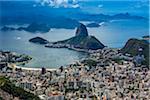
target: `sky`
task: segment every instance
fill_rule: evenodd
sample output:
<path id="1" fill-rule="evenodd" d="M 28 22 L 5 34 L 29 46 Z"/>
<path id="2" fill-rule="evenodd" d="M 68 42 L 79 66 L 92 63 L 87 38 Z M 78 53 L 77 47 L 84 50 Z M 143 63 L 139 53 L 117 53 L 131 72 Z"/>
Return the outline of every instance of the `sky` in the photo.
<path id="1" fill-rule="evenodd" d="M 79 7 L 78 0 L 36 0 L 36 1 L 41 3 L 41 5 L 48 5 L 54 7 L 61 7 L 70 8 L 68 7 L 74 8 L 78 8 Z"/>
<path id="2" fill-rule="evenodd" d="M 120 9 L 120 11 L 124 10 L 124 6 L 125 8 L 126 4 L 129 9 L 126 10 L 132 10 L 132 12 L 138 12 L 136 11 L 143 12 L 143 10 L 149 11 L 147 10 L 150 5 L 149 4 L 149 0 L 23 0 L 26 1 L 35 1 L 35 4 L 32 6 L 35 7 L 39 5 L 44 6 L 48 6 L 56 8 L 62 7 L 67 8 L 81 8 L 79 9 L 89 11 L 89 9 L 94 9 L 91 11 L 95 12 L 94 11 L 98 13 L 99 13 L 103 12 L 102 13 L 106 10 L 106 12 L 113 12 L 110 10 L 114 10 L 114 13 L 117 9 L 119 11 Z M 134 2 L 135 1 L 140 1 L 136 3 L 134 3 L 134 5 L 129 3 L 127 4 L 119 3 L 114 1 L 130 1 Z M 110 5 L 111 4 L 106 4 L 101 1 L 113 1 L 115 2 Z M 0 0 L 1 1 L 24 1 L 22 0 Z M 112 7 L 116 9 L 111 9 Z M 116 6 L 118 7 L 115 7 Z"/>

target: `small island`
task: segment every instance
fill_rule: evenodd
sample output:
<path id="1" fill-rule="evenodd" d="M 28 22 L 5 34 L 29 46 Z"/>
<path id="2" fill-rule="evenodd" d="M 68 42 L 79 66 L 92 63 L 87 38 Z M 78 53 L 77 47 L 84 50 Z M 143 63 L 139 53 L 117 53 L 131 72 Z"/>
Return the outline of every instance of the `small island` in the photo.
<path id="1" fill-rule="evenodd" d="M 148 35 L 141 37 L 145 40 L 150 40 L 150 36 Z"/>
<path id="2" fill-rule="evenodd" d="M 41 44 L 46 44 L 50 42 L 48 41 L 47 40 L 40 37 L 37 37 L 30 39 L 29 42 Z"/>
<path id="3" fill-rule="evenodd" d="M 97 23 L 90 23 L 85 26 L 92 28 L 96 27 L 100 27 L 101 26 Z"/>

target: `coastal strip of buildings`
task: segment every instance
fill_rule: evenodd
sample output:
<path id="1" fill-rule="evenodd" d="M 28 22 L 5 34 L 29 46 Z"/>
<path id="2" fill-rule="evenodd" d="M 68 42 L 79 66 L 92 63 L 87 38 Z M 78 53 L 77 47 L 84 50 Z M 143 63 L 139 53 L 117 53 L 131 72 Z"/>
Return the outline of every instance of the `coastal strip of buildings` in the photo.
<path id="1" fill-rule="evenodd" d="M 145 100 L 149 100 L 150 98 L 150 72 L 149 68 L 139 63 L 137 64 L 134 63 L 135 58 L 134 60 L 132 57 L 125 56 L 120 53 L 119 53 L 117 49 L 102 49 L 104 50 L 95 51 L 91 52 L 89 59 L 94 60 L 96 64 L 90 64 L 82 62 L 77 62 L 68 66 L 64 67 L 62 65 L 59 69 L 53 70 L 47 70 L 46 68 L 42 68 L 39 70 L 29 70 L 20 68 L 12 67 L 15 65 L 2 62 L 0 64 L 1 67 L 0 72 L 0 76 L 4 76 L 10 79 L 15 85 L 24 89 L 27 91 L 39 96 L 41 100 L 97 100 L 140 100 L 138 99 Z M 111 60 L 117 58 L 115 57 L 120 57 L 122 58 L 118 60 L 120 61 L 113 60 Z"/>

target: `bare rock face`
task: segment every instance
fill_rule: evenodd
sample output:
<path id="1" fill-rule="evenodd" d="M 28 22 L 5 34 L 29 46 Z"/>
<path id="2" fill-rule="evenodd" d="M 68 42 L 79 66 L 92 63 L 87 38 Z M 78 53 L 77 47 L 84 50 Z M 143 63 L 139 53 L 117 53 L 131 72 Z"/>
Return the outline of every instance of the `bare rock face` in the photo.
<path id="1" fill-rule="evenodd" d="M 76 31 L 76 36 L 86 36 L 84 37 L 88 36 L 88 32 L 86 26 L 84 24 L 80 23 L 80 24 Z"/>

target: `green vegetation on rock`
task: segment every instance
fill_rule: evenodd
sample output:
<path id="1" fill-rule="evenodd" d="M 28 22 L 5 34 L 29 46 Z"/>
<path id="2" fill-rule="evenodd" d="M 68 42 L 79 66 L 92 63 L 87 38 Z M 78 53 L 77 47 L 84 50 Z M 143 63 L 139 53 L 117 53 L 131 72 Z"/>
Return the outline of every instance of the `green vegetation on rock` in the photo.
<path id="1" fill-rule="evenodd" d="M 74 46 L 75 48 L 86 49 L 96 50 L 97 49 L 101 49 L 105 47 L 102 43 L 93 36 L 86 36 L 88 37 L 80 36 L 75 36 L 71 38 L 63 41 L 55 42 L 57 43 L 68 44 Z"/>
<path id="2" fill-rule="evenodd" d="M 127 53 L 133 55 L 131 56 L 135 56 L 139 54 L 139 48 L 142 48 L 142 54 L 143 54 L 145 58 L 145 62 L 144 60 L 143 64 L 148 65 L 149 65 L 149 46 L 150 46 L 148 42 L 144 40 L 134 39 L 129 39 L 126 44 L 121 50 L 122 53 L 125 54 Z"/>

